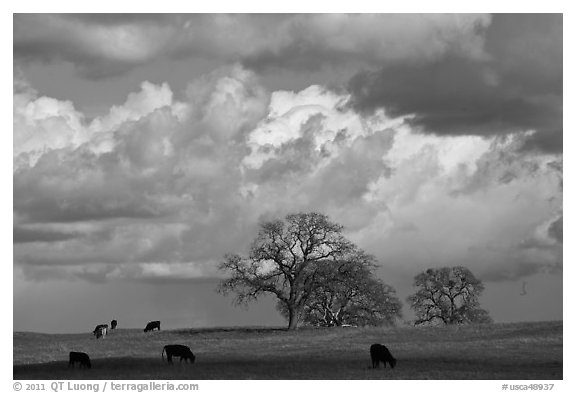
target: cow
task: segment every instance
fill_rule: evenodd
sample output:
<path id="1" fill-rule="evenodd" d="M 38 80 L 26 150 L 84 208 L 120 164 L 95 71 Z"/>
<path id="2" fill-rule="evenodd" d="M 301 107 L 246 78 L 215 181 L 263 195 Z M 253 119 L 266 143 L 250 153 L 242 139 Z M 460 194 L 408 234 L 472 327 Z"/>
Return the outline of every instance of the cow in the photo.
<path id="1" fill-rule="evenodd" d="M 150 321 L 152 322 L 148 322 L 144 330 L 144 332 L 152 331 L 156 328 L 159 332 L 160 330 L 160 321 Z"/>
<path id="2" fill-rule="evenodd" d="M 391 354 L 387 347 L 383 345 L 379 344 L 373 344 L 370 348 L 370 354 L 372 362 L 372 368 L 379 368 L 379 362 L 383 362 L 385 369 L 386 363 L 390 364 L 391 368 L 394 368 L 397 362 L 395 358 Z"/>
<path id="3" fill-rule="evenodd" d="M 97 332 L 103 328 L 108 329 L 108 324 L 100 324 L 96 326 L 93 332 L 94 335 L 97 335 Z"/>
<path id="4" fill-rule="evenodd" d="M 69 354 L 69 362 L 68 367 L 74 367 L 74 363 L 78 362 L 79 364 L 79 368 L 85 367 L 90 369 L 91 368 L 91 364 L 89 356 L 86 353 L 82 352 L 75 352 L 71 351 Z"/>
<path id="5" fill-rule="evenodd" d="M 195 363 L 195 356 L 192 352 L 188 346 L 183 345 L 179 345 L 168 345 L 164 346 L 162 353 L 162 360 L 164 360 L 164 353 L 166 353 L 168 363 L 172 363 L 172 357 L 180 357 L 180 363 L 184 359 L 187 363 L 189 359 L 191 363 Z"/>
<path id="6" fill-rule="evenodd" d="M 117 325 L 117 320 L 112 320 L 111 323 L 111 330 L 116 329 Z"/>
<path id="7" fill-rule="evenodd" d="M 105 337 L 107 333 L 107 325 L 103 325 L 105 326 L 100 326 L 97 330 L 95 334 L 97 339 L 100 338 L 105 338 Z"/>

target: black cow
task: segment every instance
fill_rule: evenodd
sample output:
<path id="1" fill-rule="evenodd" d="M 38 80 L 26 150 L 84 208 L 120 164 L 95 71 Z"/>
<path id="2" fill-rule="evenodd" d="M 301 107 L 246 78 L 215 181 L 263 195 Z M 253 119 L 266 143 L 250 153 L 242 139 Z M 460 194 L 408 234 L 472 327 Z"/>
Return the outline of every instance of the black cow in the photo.
<path id="1" fill-rule="evenodd" d="M 391 354 L 387 347 L 383 345 L 379 344 L 373 344 L 370 348 L 370 354 L 372 362 L 372 367 L 375 368 L 379 367 L 379 362 L 383 362 L 385 368 L 387 361 L 390 365 L 392 369 L 395 367 L 397 361 Z"/>
<path id="2" fill-rule="evenodd" d="M 112 320 L 111 323 L 111 329 L 116 329 L 117 325 L 117 320 Z"/>
<path id="3" fill-rule="evenodd" d="M 73 351 L 69 353 L 69 363 L 68 367 L 74 367 L 74 363 L 78 362 L 79 364 L 79 368 L 82 368 L 83 366 L 87 368 L 91 368 L 91 364 L 89 356 L 86 353 L 82 352 L 73 352 Z"/>
<path id="4" fill-rule="evenodd" d="M 168 362 L 172 364 L 172 357 L 180 357 L 180 363 L 184 359 L 187 363 L 189 359 L 193 364 L 195 361 L 195 356 L 192 352 L 188 346 L 182 345 L 167 345 L 163 347 L 162 358 L 164 361 L 164 353 L 166 353 Z"/>
<path id="5" fill-rule="evenodd" d="M 144 330 L 144 332 L 153 331 L 151 330 L 158 329 L 156 330 L 160 331 L 160 321 L 150 321 L 152 322 L 148 322 Z"/>

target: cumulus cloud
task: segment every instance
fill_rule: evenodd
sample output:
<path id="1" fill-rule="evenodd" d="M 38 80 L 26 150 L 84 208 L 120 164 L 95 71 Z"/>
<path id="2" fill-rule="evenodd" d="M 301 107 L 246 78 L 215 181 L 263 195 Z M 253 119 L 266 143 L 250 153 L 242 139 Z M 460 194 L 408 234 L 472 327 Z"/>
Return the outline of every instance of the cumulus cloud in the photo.
<path id="1" fill-rule="evenodd" d="M 79 144 L 72 137 L 59 144 L 51 143 L 53 137 L 37 133 L 40 124 L 29 129 L 39 142 L 46 141 L 41 150 L 29 145 L 15 148 L 14 193 L 16 260 L 24 261 L 29 272 L 36 265 L 55 265 L 67 261 L 82 273 L 86 266 L 101 266 L 90 270 L 90 277 L 124 277 L 130 274 L 154 275 L 158 270 L 147 265 L 138 270 L 121 268 L 124 262 L 151 264 L 168 263 L 192 264 L 217 259 L 220 255 L 206 247 L 216 247 L 239 236 L 220 237 L 226 232 L 216 224 L 223 224 L 226 215 L 236 209 L 239 158 L 243 148 L 234 140 L 260 119 L 268 104 L 268 96 L 253 74 L 238 67 L 231 67 L 200 79 L 190 85 L 185 102 L 173 102 L 171 88 L 144 83 L 140 92 L 131 94 L 123 105 L 113 107 L 108 114 L 77 126 L 78 132 L 83 132 L 87 140 Z M 207 236 L 208 241 L 194 249 L 195 240 L 184 246 L 185 234 Z M 14 134 L 20 133 L 22 127 L 35 113 L 22 111 L 22 122 L 14 122 Z M 95 225 L 99 230 L 84 227 L 74 231 L 68 230 L 80 224 Z M 32 152 L 38 155 L 34 161 L 21 159 Z M 15 101 L 15 111 L 19 111 L 19 102 Z M 55 224 L 59 226 L 58 230 L 49 227 Z M 231 232 L 235 229 L 227 222 Z"/>
<path id="2" fill-rule="evenodd" d="M 373 64 L 428 61 L 449 53 L 459 53 L 466 57 L 483 58 L 483 32 L 490 25 L 491 16 L 478 14 L 453 15 L 435 14 L 389 14 L 247 15 L 214 14 L 210 15 L 95 15 L 15 14 L 14 19 L 14 54 L 16 58 L 29 61 L 69 61 L 76 65 L 81 74 L 93 79 L 121 73 L 164 56 L 175 58 L 200 57 L 242 63 L 251 68 L 259 70 L 272 67 L 294 69 L 316 69 L 329 65 L 350 63 Z"/>
<path id="3" fill-rule="evenodd" d="M 66 147 L 79 144 L 87 140 L 87 136 L 83 128 L 83 114 L 77 111 L 72 102 L 57 100 L 51 97 L 39 96 L 36 90 L 31 87 L 19 68 L 15 66 L 14 70 L 13 99 L 13 122 L 14 126 L 13 139 L 14 158 L 28 152 L 34 158 L 42 151 Z"/>
<path id="4" fill-rule="evenodd" d="M 353 104 L 356 109 L 367 111 L 383 107 L 392 115 L 413 115 L 411 123 L 427 132 L 431 132 L 441 135 L 497 135 L 534 130 L 521 149 L 549 152 L 561 152 L 562 145 L 562 15 L 538 15 L 530 16 L 518 15 L 493 17 L 493 22 L 487 31 L 485 44 L 486 56 L 480 59 L 452 54 L 424 63 L 386 65 L 378 71 L 362 71 L 350 80 L 349 88 L 353 94 Z"/>
<path id="5" fill-rule="evenodd" d="M 172 96 L 172 92 L 169 86 L 165 83 L 160 86 L 158 86 L 146 81 L 141 84 L 141 91 L 136 93 L 131 93 L 123 104 L 119 106 L 113 106 L 106 116 L 94 119 L 90 126 L 91 132 L 110 131 L 114 131 L 119 126 L 128 121 L 136 121 L 158 109 L 166 106 L 170 107 L 173 103 Z"/>
<path id="6" fill-rule="evenodd" d="M 387 209 L 379 209 L 369 223 L 351 234 L 352 238 L 365 249 L 378 256 L 387 271 L 406 272 L 423 270 L 431 266 L 467 265 L 481 278 L 487 280 L 509 280 L 543 271 L 555 273 L 562 270 L 562 246 L 548 236 L 547 231 L 551 221 L 557 218 L 562 206 L 562 199 L 556 171 L 547 164 L 556 160 L 558 156 L 528 155 L 518 152 L 514 145 L 522 142 L 514 139 L 486 138 L 475 136 L 439 136 L 428 134 L 414 133 L 408 125 L 396 130 L 392 146 L 386 155 L 389 175 L 383 176 L 372 185 L 368 200 L 385 202 Z"/>
<path id="7" fill-rule="evenodd" d="M 72 104 L 47 97 L 59 111 L 42 111 L 62 122 L 80 118 L 67 138 L 41 133 L 58 131 L 41 122 L 47 117 L 25 107 L 41 99 L 23 79 L 15 91 L 14 112 L 19 114 L 14 123 L 14 135 L 27 132 L 37 138 L 33 145 L 22 139 L 15 140 L 14 200 L 14 260 L 27 279 L 142 280 L 203 279 L 218 275 L 216 265 L 226 252 L 245 252 L 255 235 L 259 219 L 300 211 L 321 211 L 346 227 L 347 235 L 380 260 L 383 266 L 412 274 L 421 267 L 454 264 L 470 265 L 484 279 L 512 278 L 546 267 L 561 269 L 561 243 L 558 236 L 562 202 L 560 157 L 556 154 L 534 154 L 518 149 L 531 134 L 527 132 L 512 137 L 456 135 L 443 136 L 418 132 L 412 125 L 410 116 L 392 116 L 384 109 L 368 114 L 353 110 L 351 94 L 314 85 L 299 92 L 279 91 L 268 93 L 254 73 L 238 65 L 217 70 L 190 83 L 178 102 L 167 84 L 142 83 L 140 91 L 130 94 L 124 104 L 87 123 Z M 33 152 L 36 160 L 23 160 Z"/>

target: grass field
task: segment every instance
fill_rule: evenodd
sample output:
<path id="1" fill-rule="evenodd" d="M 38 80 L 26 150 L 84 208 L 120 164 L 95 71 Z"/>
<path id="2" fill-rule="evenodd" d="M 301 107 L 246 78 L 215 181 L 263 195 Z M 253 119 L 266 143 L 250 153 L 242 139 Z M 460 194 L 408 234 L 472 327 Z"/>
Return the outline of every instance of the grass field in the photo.
<path id="1" fill-rule="evenodd" d="M 121 329 L 113 331 L 104 339 L 97 340 L 90 334 L 47 334 L 14 332 L 13 379 L 273 379 L 533 379 L 547 380 L 563 378 L 563 322 L 540 322 L 531 323 L 498 324 L 479 326 L 300 329 L 296 331 L 268 328 L 185 329 L 147 333 L 134 329 Z M 395 369 L 370 369 L 369 346 L 374 343 L 386 344 L 399 362 Z M 194 365 L 176 362 L 172 365 L 162 362 L 161 354 L 164 344 L 187 344 L 197 357 Z M 68 369 L 67 364 L 69 350 L 87 352 L 92 360 L 92 369 Z"/>

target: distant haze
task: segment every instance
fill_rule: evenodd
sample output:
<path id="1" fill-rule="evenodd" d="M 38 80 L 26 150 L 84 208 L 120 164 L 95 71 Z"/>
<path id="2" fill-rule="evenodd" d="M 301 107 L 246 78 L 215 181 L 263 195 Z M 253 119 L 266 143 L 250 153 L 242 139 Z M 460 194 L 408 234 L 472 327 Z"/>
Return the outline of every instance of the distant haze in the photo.
<path id="1" fill-rule="evenodd" d="M 472 14 L 238 15 L 14 14 L 13 175 L 14 331 L 90 332 L 96 324 L 118 319 L 120 328 L 143 328 L 147 321 L 160 319 L 166 328 L 284 324 L 271 297 L 239 309 L 214 290 L 224 274 L 216 269 L 226 252 L 246 253 L 261 221 L 290 213 L 316 211 L 343 225 L 347 237 L 378 260 L 377 275 L 396 289 L 403 303 L 405 320 L 414 318 L 404 299 L 411 293 L 413 276 L 430 267 L 464 265 L 483 281 L 486 289 L 480 299 L 495 321 L 562 320 L 563 225 L 562 14 Z"/>

